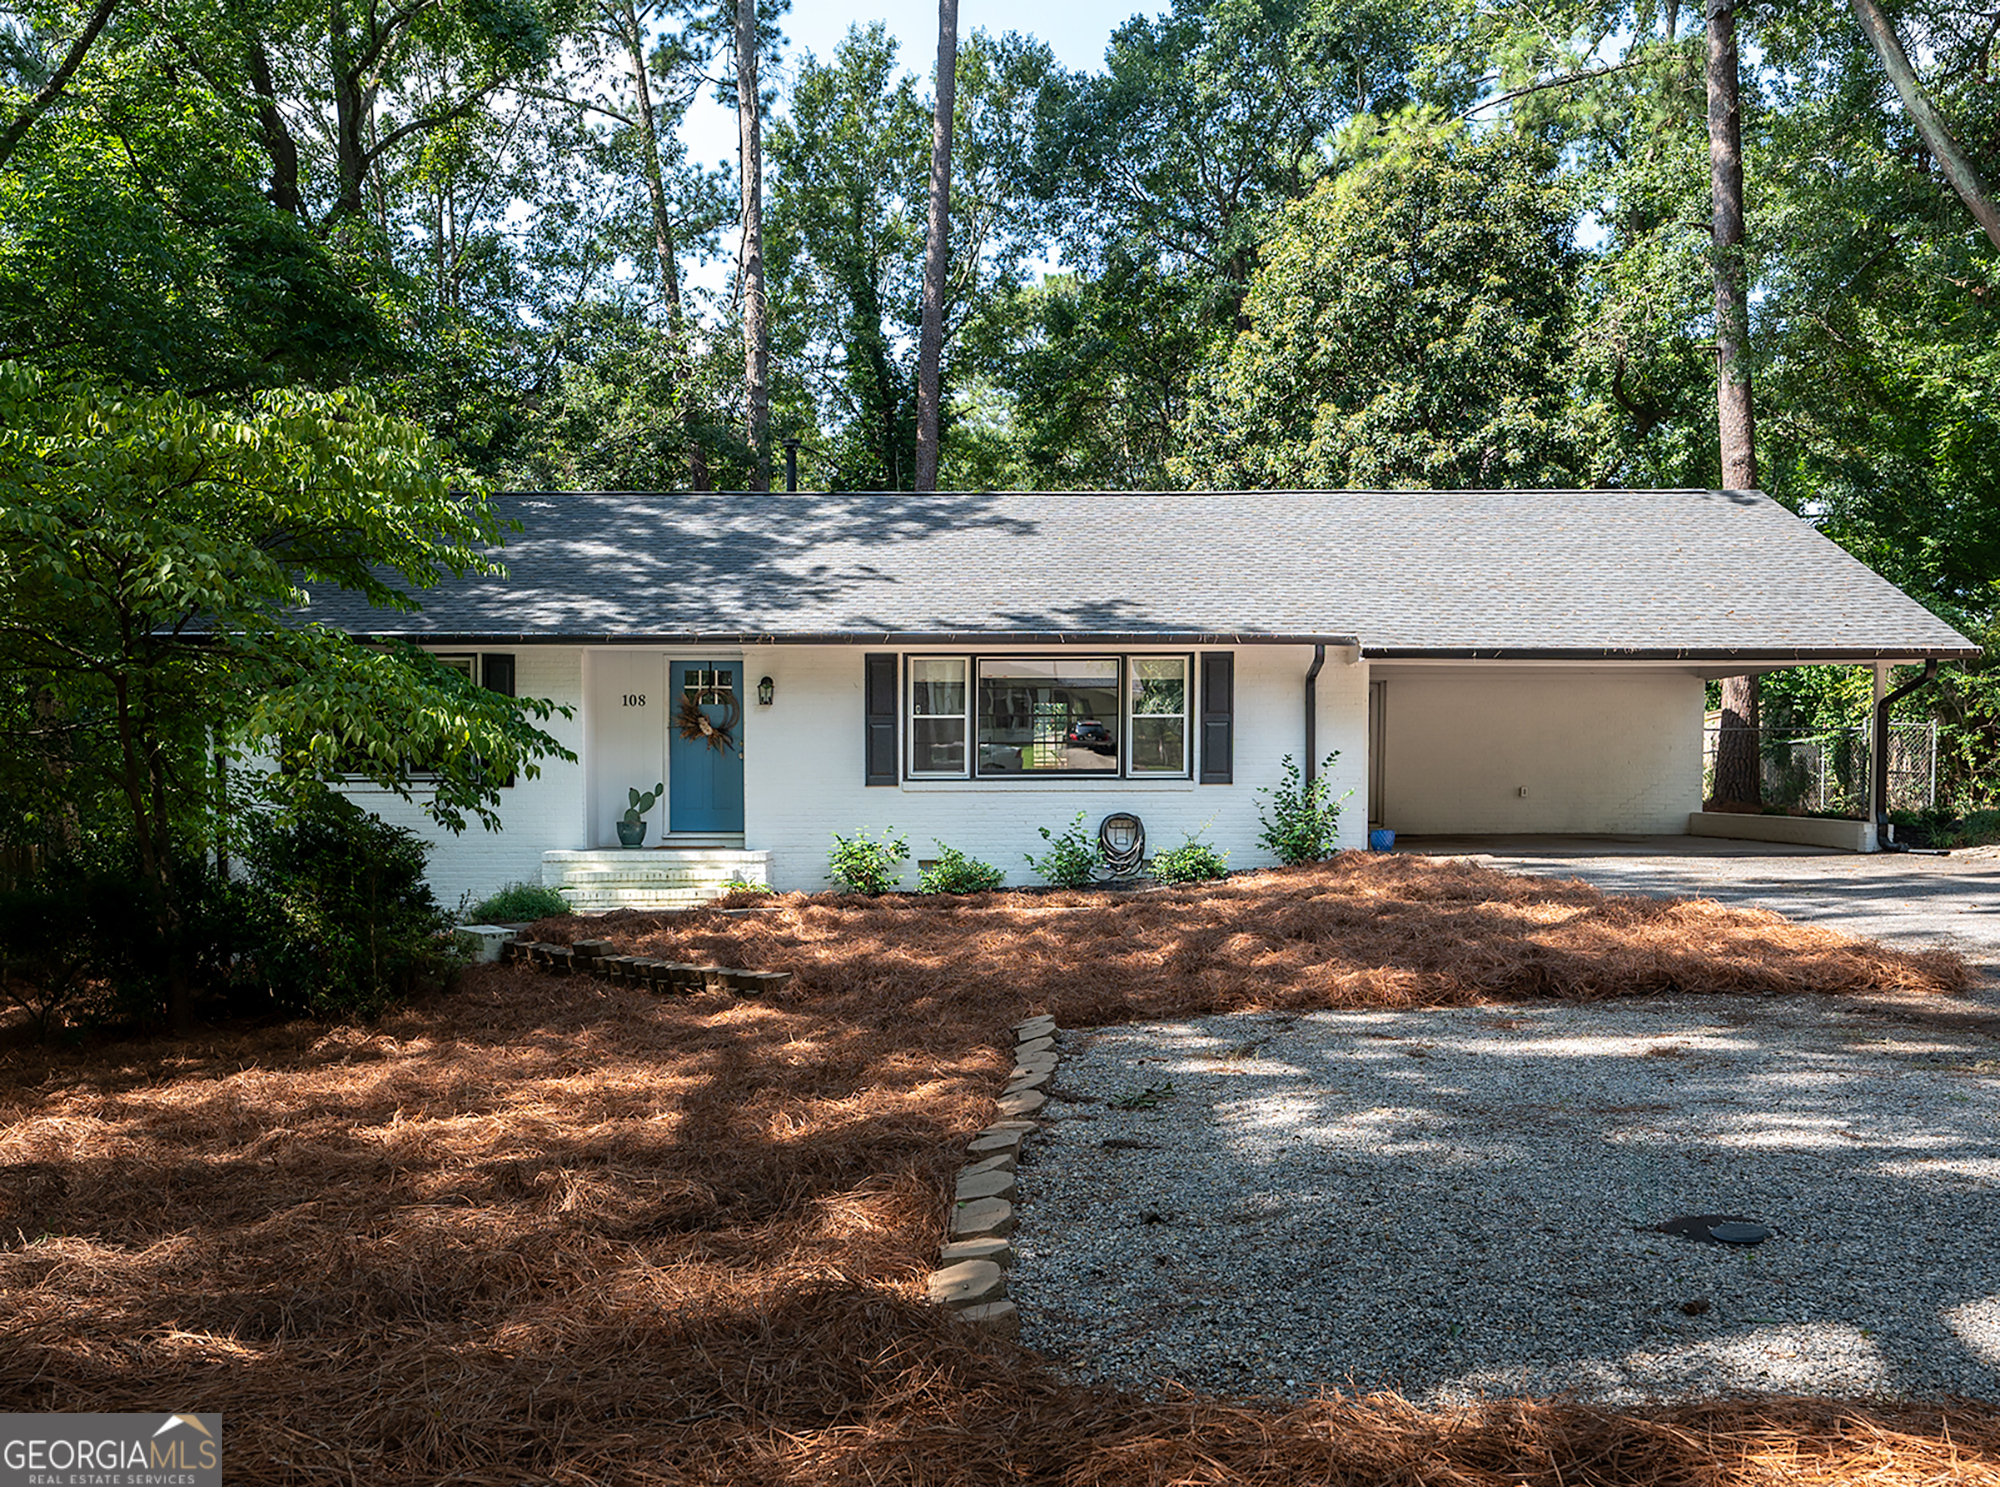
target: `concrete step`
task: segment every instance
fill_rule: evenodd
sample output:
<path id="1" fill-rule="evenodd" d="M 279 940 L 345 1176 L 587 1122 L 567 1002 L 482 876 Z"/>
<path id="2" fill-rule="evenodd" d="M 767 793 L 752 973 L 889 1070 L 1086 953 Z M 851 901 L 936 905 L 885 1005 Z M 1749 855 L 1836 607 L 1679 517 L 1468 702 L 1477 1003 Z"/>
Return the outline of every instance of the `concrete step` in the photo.
<path id="1" fill-rule="evenodd" d="M 579 910 L 688 908 L 726 894 L 730 881 L 768 883 L 769 852 L 725 847 L 549 851 L 543 854 L 542 877 L 545 885 L 557 889 Z"/>
<path id="2" fill-rule="evenodd" d="M 607 911 L 617 909 L 665 910 L 696 907 L 721 896 L 727 891 L 719 885 L 713 885 L 706 888 L 681 890 L 618 889 L 592 890 L 560 890 L 573 909 L 582 912 Z"/>

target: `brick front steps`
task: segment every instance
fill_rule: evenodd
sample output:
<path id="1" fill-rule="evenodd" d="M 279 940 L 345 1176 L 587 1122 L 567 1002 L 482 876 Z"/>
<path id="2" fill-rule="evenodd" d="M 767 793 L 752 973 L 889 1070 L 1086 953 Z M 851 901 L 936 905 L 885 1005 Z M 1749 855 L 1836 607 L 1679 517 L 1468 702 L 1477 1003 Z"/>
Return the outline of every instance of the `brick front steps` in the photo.
<path id="1" fill-rule="evenodd" d="M 658 848 L 544 851 L 542 858 L 542 883 L 559 891 L 576 911 L 692 908 L 725 894 L 730 880 L 767 884 L 770 852 L 723 847 L 670 847 Z"/>

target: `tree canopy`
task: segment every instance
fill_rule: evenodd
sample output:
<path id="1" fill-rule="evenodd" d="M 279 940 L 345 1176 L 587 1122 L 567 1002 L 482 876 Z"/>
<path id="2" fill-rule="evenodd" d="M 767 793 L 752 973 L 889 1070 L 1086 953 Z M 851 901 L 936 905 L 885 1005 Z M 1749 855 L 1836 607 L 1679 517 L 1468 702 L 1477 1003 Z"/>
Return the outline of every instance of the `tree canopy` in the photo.
<path id="1" fill-rule="evenodd" d="M 742 487 L 760 467 L 745 376 L 739 162 L 697 162 L 683 141 L 690 110 L 736 105 L 738 6 L 713 0 L 415 0 L 397 7 L 206 0 L 24 0 L 0 20 L 0 344 L 18 414 L 9 499 L 57 525 L 10 528 L 19 560 L 81 511 L 85 491 L 173 487 L 145 428 L 174 428 L 216 480 L 212 504 L 111 520 L 102 538 L 212 558 L 244 591 L 171 590 L 241 642 L 170 650 L 201 689 L 255 675 L 229 727 L 331 739 L 303 764 L 390 758 L 391 738 L 335 725 L 372 688 L 408 687 L 425 750 L 527 762 L 531 722 L 385 651 L 356 651 L 270 620 L 289 584 L 379 581 L 284 531 L 287 509 L 312 532 L 342 490 L 364 551 L 418 554 L 397 593 L 486 549 L 480 504 L 442 485 Z M 954 62 L 949 246 L 939 304 L 940 486 L 1715 484 L 1715 323 L 1700 15 L 1673 0 L 1576 0 L 1532 9 L 1444 0 L 1176 0 L 1108 29 L 1102 64 L 1068 69 L 1035 37 L 968 29 Z M 2000 252 L 1983 224 L 2000 161 L 1991 12 L 1939 0 L 1741 9 L 1748 366 L 1758 385 L 1757 463 L 1772 494 L 1973 634 L 1993 626 L 2000 557 Z M 790 45 L 783 4 L 760 0 L 752 38 L 766 143 L 763 242 L 771 435 L 798 438 L 808 485 L 906 489 L 915 477 L 917 364 L 935 76 L 865 18 L 825 56 Z M 47 703 L 18 684 L 8 778 L 46 779 Z M 9 602 L 47 618 L 48 555 L 9 576 Z M 438 791 L 442 810 L 478 814 L 472 777 Z M 298 461 L 324 459 L 338 478 L 304 492 Z"/>
<path id="2" fill-rule="evenodd" d="M 1369 159 L 1329 179 L 1283 211 L 1260 247 L 1262 261 L 1244 293 L 1239 332 L 1222 343 L 1198 386 L 1172 470 L 1188 485 L 1215 488 L 1328 488 L 1558 486 L 1586 483 L 1570 362 L 1579 295 L 1574 199 L 1544 146 L 1502 134 L 1476 139 L 1417 121 L 1370 146 Z"/>

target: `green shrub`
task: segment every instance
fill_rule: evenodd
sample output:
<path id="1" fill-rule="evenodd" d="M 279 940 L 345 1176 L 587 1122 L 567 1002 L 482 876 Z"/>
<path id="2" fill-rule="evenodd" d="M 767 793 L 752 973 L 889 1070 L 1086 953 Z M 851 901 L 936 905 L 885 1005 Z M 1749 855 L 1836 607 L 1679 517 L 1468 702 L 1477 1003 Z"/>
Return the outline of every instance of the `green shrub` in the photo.
<path id="1" fill-rule="evenodd" d="M 1256 793 L 1271 797 L 1271 814 L 1267 816 L 1263 805 L 1257 806 L 1262 831 L 1258 840 L 1287 866 L 1323 860 L 1337 851 L 1338 819 L 1346 794 L 1336 801 L 1329 801 L 1329 771 L 1339 755 L 1337 750 L 1329 754 L 1311 784 L 1304 783 L 1301 770 L 1289 753 L 1281 760 L 1281 782 L 1278 786 L 1260 788 Z"/>
<path id="2" fill-rule="evenodd" d="M 739 876 L 733 876 L 722 885 L 725 897 L 735 897 L 739 896 L 760 897 L 776 896 L 777 891 L 766 883 L 750 881 Z"/>
<path id="3" fill-rule="evenodd" d="M 921 894 L 967 894 L 992 891 L 1001 887 L 1004 881 L 1004 872 L 996 867 L 967 857 L 957 849 L 936 840 L 940 855 L 935 864 L 920 874 L 918 887 Z"/>
<path id="4" fill-rule="evenodd" d="M 1946 849 L 1970 844 L 1958 822 L 1943 807 L 1929 807 L 1918 811 L 1894 810 L 1888 813 L 1889 822 L 1896 828 L 1895 839 L 1901 845 Z"/>
<path id="5" fill-rule="evenodd" d="M 1958 833 L 1959 844 L 1965 846 L 1977 846 L 1993 844 L 2000 841 L 2000 810 L 1975 810 L 1966 816 Z"/>
<path id="6" fill-rule="evenodd" d="M 507 883 L 460 915 L 462 922 L 478 924 L 531 922 L 544 918 L 573 914 L 572 906 L 556 888 L 525 881 Z"/>
<path id="7" fill-rule="evenodd" d="M 1080 811 L 1064 832 L 1058 836 L 1046 827 L 1037 828 L 1041 837 L 1050 844 L 1050 851 L 1039 858 L 1031 854 L 1024 854 L 1031 868 L 1049 883 L 1061 887 L 1084 887 L 1093 884 L 1102 865 L 1102 853 L 1095 836 L 1084 827 L 1085 814 Z"/>
<path id="8" fill-rule="evenodd" d="M 451 919 L 437 903 L 422 871 L 428 847 L 408 831 L 388 824 L 329 791 L 284 820 L 267 819 L 254 826 L 245 856 L 253 885 L 262 892 L 265 935 L 257 956 L 260 973 L 280 1007 L 325 1018 L 372 1017 L 393 1002 L 444 984 L 460 959 L 446 931 Z"/>
<path id="9" fill-rule="evenodd" d="M 269 1011 L 257 961 L 269 916 L 262 912 L 262 895 L 248 883 L 220 881 L 210 865 L 191 857 L 169 867 L 177 909 L 175 927 L 163 930 L 152 891 L 132 855 L 113 844 L 88 858 L 60 858 L 0 895 L 0 999 L 20 1006 L 45 1041 L 66 1028 L 127 1024 L 158 1027 L 166 1018 L 171 965 L 178 961 L 205 1013 Z"/>
<path id="10" fill-rule="evenodd" d="M 1165 884 L 1191 883 L 1219 879 L 1227 875 L 1227 852 L 1217 850 L 1212 844 L 1198 840 L 1196 836 L 1190 835 L 1176 848 L 1155 854 L 1149 864 L 1149 871 L 1156 881 Z"/>
<path id="11" fill-rule="evenodd" d="M 887 830 L 880 841 L 872 841 L 863 830 L 848 839 L 834 833 L 834 848 L 829 857 L 828 879 L 846 890 L 873 896 L 881 894 L 896 886 L 901 877 L 897 865 L 909 858 L 907 841 Z"/>
<path id="12" fill-rule="evenodd" d="M 202 1016 L 304 1013 L 326 1018 L 371 1016 L 398 999 L 442 984 L 460 958 L 445 933 L 452 919 L 438 906 L 423 876 L 425 848 L 413 835 L 367 814 L 330 792 L 287 819 L 258 818 L 247 824 L 242 878 L 223 881 L 211 865 L 191 856 L 170 866 L 175 914 L 164 926 L 154 892 L 129 855 L 109 847 L 95 861 L 60 861 L 0 896 L 0 994 L 22 1006 L 43 1038 L 74 1026 L 160 1025 L 167 1017 L 171 978 L 184 974 L 192 1002 Z"/>

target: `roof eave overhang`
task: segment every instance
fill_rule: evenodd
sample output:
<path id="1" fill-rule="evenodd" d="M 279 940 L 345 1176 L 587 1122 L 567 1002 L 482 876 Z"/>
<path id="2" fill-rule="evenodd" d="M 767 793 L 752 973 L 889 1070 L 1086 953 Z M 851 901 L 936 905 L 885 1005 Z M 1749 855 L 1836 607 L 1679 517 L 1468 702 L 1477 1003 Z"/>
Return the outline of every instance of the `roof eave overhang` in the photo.
<path id="1" fill-rule="evenodd" d="M 429 646 L 553 645 L 600 647 L 919 646 L 949 645 L 1126 646 L 1165 645 L 1322 645 L 1349 648 L 1368 661 L 1547 662 L 1596 663 L 1639 662 L 1766 669 L 1807 664 L 1915 663 L 1932 659 L 1972 659 L 1982 654 L 1980 647 L 1698 647 L 1368 646 L 1352 633 L 1191 630 L 1156 631 L 979 629 L 816 632 L 696 631 L 431 631 L 386 629 L 367 633 L 363 638 L 403 640 Z"/>
<path id="2" fill-rule="evenodd" d="M 1692 664 L 1739 663 L 1747 667 L 1773 667 L 1806 664 L 1870 664 L 1880 662 L 1910 664 L 1931 659 L 1971 659 L 1982 654 L 1978 646 L 1923 648 L 1919 647 L 1659 648 L 1512 647 L 1363 647 L 1362 658 L 1371 661 L 1425 660 L 1487 661 L 1672 662 Z"/>
<path id="3" fill-rule="evenodd" d="M 610 633 L 378 631 L 359 636 L 365 639 L 398 639 L 429 646 L 452 645 L 689 646 L 693 647 L 820 646 L 1034 645 L 1062 646 L 1221 645 L 1324 645 L 1360 649 L 1359 638 L 1351 634 L 1276 634 L 1212 631 L 1038 631 L 1009 629 L 989 630 L 844 632 L 626 632 Z"/>

